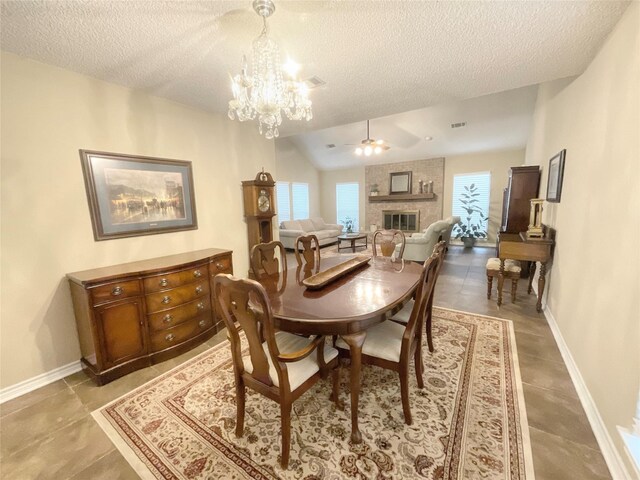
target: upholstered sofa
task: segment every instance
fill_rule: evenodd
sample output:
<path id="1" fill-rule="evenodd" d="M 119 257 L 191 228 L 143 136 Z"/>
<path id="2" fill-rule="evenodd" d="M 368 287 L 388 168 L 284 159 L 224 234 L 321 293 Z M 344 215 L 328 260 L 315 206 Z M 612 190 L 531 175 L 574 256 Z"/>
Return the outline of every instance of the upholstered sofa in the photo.
<path id="1" fill-rule="evenodd" d="M 281 222 L 279 231 L 280 239 L 285 248 L 294 249 L 294 245 L 295 241 L 298 236 L 311 234 L 315 235 L 318 239 L 320 246 L 322 246 L 337 242 L 337 237 L 342 233 L 343 225 L 331 224 L 326 224 L 322 218 L 313 218 L 309 219 L 295 220 Z"/>
<path id="2" fill-rule="evenodd" d="M 433 223 L 421 233 L 415 233 L 406 238 L 405 248 L 403 256 L 404 260 L 409 260 L 423 262 L 432 254 L 434 246 L 445 233 L 450 226 L 449 221 L 441 220 Z M 396 246 L 396 254 L 399 254 L 399 250 L 400 246 Z"/>

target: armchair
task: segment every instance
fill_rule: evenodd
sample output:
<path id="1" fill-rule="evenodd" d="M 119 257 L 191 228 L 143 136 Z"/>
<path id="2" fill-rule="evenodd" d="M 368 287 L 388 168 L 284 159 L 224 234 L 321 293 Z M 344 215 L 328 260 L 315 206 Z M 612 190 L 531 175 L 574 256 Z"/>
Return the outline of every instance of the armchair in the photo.
<path id="1" fill-rule="evenodd" d="M 458 216 L 451 216 L 446 219 L 443 221 L 448 222 L 449 226 L 446 231 L 442 234 L 442 240 L 445 241 L 445 246 L 446 244 L 447 250 L 449 244 L 452 232 L 453 227 L 458 223 L 460 222 L 461 218 Z"/>
<path id="2" fill-rule="evenodd" d="M 415 233 L 410 237 L 406 238 L 405 248 L 403 258 L 409 260 L 423 262 L 432 255 L 434 247 L 449 227 L 449 223 L 444 220 L 433 222 L 423 233 Z"/>

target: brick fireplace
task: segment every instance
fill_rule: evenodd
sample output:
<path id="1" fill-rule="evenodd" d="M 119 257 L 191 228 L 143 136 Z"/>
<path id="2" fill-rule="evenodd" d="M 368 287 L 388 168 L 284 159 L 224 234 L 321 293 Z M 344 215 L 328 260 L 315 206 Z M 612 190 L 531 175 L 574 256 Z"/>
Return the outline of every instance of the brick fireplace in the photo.
<path id="1" fill-rule="evenodd" d="M 444 157 L 435 159 L 421 160 L 388 164 L 365 166 L 365 185 L 367 196 L 365 211 L 366 228 L 368 229 L 375 225 L 376 228 L 397 228 L 409 233 L 422 231 L 435 221 L 442 219 L 443 202 L 442 197 L 444 186 Z M 390 195 L 390 173 L 412 171 L 411 194 Z M 434 195 L 430 198 L 426 195 L 421 195 L 419 187 L 421 179 L 425 184 L 432 180 Z M 371 188 L 376 183 L 378 190 L 378 196 L 370 196 Z"/>

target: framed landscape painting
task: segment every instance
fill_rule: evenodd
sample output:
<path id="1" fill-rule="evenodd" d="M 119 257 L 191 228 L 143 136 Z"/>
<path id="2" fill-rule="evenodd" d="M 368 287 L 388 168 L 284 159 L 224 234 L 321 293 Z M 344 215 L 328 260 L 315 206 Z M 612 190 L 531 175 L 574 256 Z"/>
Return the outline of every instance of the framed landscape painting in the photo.
<path id="1" fill-rule="evenodd" d="M 99 240 L 163 233 L 184 230 L 197 229 L 197 224 L 191 162 L 84 150 L 80 150 L 80 154 L 95 240 Z"/>
<path id="2" fill-rule="evenodd" d="M 550 159 L 549 164 L 548 178 L 546 200 L 552 203 L 559 203 L 561 197 L 564 167 L 566 150 L 563 150 Z"/>

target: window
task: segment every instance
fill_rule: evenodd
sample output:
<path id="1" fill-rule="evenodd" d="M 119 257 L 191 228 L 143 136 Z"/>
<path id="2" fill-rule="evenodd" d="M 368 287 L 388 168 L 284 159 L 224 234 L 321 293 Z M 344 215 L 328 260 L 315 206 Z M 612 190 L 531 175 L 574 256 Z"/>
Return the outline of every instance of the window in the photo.
<path id="1" fill-rule="evenodd" d="M 456 216 L 460 216 L 463 227 L 455 225 L 453 231 L 454 235 L 463 234 L 460 236 L 472 236 L 465 233 L 472 233 L 475 238 L 483 238 L 487 236 L 487 221 L 489 213 L 490 191 L 490 186 L 491 176 L 490 172 L 479 172 L 475 173 L 454 175 L 453 183 L 452 215 Z"/>
<path id="2" fill-rule="evenodd" d="M 287 221 L 291 220 L 290 209 L 290 199 L 289 182 L 281 182 L 279 180 L 276 184 L 277 210 L 279 218 L 279 221 Z"/>
<path id="3" fill-rule="evenodd" d="M 277 181 L 276 184 L 276 192 L 279 221 L 284 221 L 301 219 L 305 219 L 309 218 L 309 187 L 307 183 L 294 183 Z"/>
<path id="4" fill-rule="evenodd" d="M 294 220 L 301 219 L 309 219 L 309 187 L 307 183 L 291 183 L 293 218 Z"/>
<path id="5" fill-rule="evenodd" d="M 336 186 L 336 195 L 337 217 L 337 222 L 343 224 L 347 218 L 353 220 L 353 231 L 359 231 L 359 183 L 338 183 Z"/>

